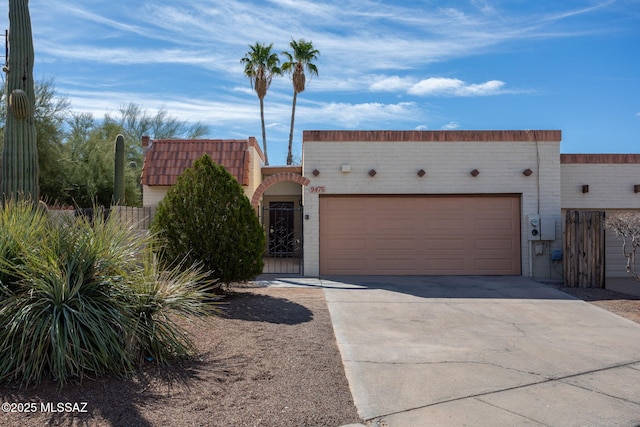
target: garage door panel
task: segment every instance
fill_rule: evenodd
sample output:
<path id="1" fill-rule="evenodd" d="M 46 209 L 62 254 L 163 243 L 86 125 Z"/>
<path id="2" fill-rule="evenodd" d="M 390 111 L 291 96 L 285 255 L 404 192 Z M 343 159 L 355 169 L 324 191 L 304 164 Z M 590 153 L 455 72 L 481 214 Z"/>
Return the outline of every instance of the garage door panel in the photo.
<path id="1" fill-rule="evenodd" d="M 425 215 L 422 219 L 422 227 L 425 231 L 429 231 L 442 232 L 455 230 L 459 229 L 464 221 L 464 217 L 455 215 L 450 216 L 446 217 L 436 216 L 431 216 Z"/>
<path id="2" fill-rule="evenodd" d="M 453 273 L 464 274 L 459 272 L 464 271 L 465 262 L 465 258 L 430 258 L 424 260 L 425 271 L 432 272 L 430 273 L 425 272 L 420 274 L 455 274 Z"/>
<path id="3" fill-rule="evenodd" d="M 419 204 L 420 208 L 424 211 L 431 214 L 449 214 L 462 211 L 465 209 L 465 202 L 462 200 L 455 197 L 445 197 L 435 201 L 434 199 L 428 200 L 430 199 L 424 198 L 420 199 Z"/>
<path id="4" fill-rule="evenodd" d="M 509 252 L 514 250 L 513 243 L 515 242 L 511 239 L 474 239 L 474 249 L 479 250 L 496 250 L 509 251 Z"/>
<path id="5" fill-rule="evenodd" d="M 484 213 L 488 213 L 494 216 L 497 211 L 511 211 L 519 207 L 519 200 L 512 198 L 505 197 L 503 198 L 496 198 L 492 197 L 490 198 L 476 198 L 476 200 L 471 201 L 474 211 L 479 214 Z"/>
<path id="6" fill-rule="evenodd" d="M 326 231 L 332 235 L 349 234 L 361 227 L 362 219 L 354 216 L 341 216 L 339 220 L 328 222 L 323 220 L 323 227 Z"/>
<path id="7" fill-rule="evenodd" d="M 365 270 L 367 266 L 367 260 L 363 258 L 328 258 L 326 264 L 326 268 L 331 271 L 335 271 L 335 274 L 360 274 L 360 272 Z"/>
<path id="8" fill-rule="evenodd" d="M 464 244 L 465 240 L 462 238 L 455 238 L 446 237 L 442 238 L 430 238 L 424 240 L 424 248 L 431 251 L 440 250 L 444 251 L 449 250 L 460 250 L 464 249 Z"/>
<path id="9" fill-rule="evenodd" d="M 485 259 L 474 259 L 474 268 L 479 271 L 491 271 L 493 275 L 495 271 L 507 272 L 503 274 L 509 274 L 508 272 L 513 270 L 514 266 L 511 261 L 503 258 L 489 258 Z"/>
<path id="10" fill-rule="evenodd" d="M 416 251 L 416 238 L 407 237 L 405 238 L 383 238 L 375 239 L 375 245 L 376 249 L 384 251 L 389 250 L 412 251 Z"/>
<path id="11" fill-rule="evenodd" d="M 473 224 L 476 231 L 481 234 L 487 234 L 490 232 L 499 230 L 512 231 L 516 228 L 512 221 L 511 221 L 510 217 L 503 216 L 498 218 L 494 217 L 490 218 L 474 218 Z"/>
<path id="12" fill-rule="evenodd" d="M 343 238 L 339 238 L 333 239 L 327 243 L 327 249 L 337 254 L 341 251 L 345 251 L 348 253 L 355 250 L 364 250 L 367 246 L 367 239 L 354 236 L 344 235 Z"/>
<path id="13" fill-rule="evenodd" d="M 375 231 L 380 232 L 412 232 L 416 226 L 415 222 L 415 218 L 398 217 L 392 217 L 384 215 L 379 218 L 379 219 L 375 224 Z"/>
<path id="14" fill-rule="evenodd" d="M 365 196 L 346 197 L 320 196 L 320 273 L 326 274 L 520 274 L 520 200 L 518 196 Z"/>
<path id="15" fill-rule="evenodd" d="M 405 274 L 413 274 L 409 272 L 415 271 L 416 267 L 416 259 L 398 258 L 377 258 L 375 261 L 376 269 L 382 272 L 397 272 L 394 274 L 400 274 L 400 272 L 405 272 Z"/>

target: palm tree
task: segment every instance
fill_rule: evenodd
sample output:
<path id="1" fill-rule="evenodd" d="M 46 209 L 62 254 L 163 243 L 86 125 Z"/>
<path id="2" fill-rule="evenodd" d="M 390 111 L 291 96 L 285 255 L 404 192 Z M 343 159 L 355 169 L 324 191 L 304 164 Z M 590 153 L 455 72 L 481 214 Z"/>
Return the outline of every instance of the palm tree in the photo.
<path id="1" fill-rule="evenodd" d="M 264 99 L 274 76 L 283 74 L 279 66 L 280 62 L 277 54 L 271 51 L 273 44 L 267 45 L 256 42 L 256 45 L 249 45 L 250 49 L 241 60 L 241 63 L 245 65 L 244 73 L 250 80 L 252 88 L 255 90 L 260 102 L 260 109 L 262 129 L 263 148 L 265 159 L 265 165 L 269 165 L 267 150 L 266 135 L 264 115 Z"/>
<path id="2" fill-rule="evenodd" d="M 297 98 L 297 94 L 305 90 L 305 68 L 310 75 L 318 75 L 318 71 L 317 66 L 311 62 L 316 60 L 320 52 L 316 49 L 314 49 L 311 41 L 308 42 L 303 39 L 297 41 L 291 40 L 290 45 L 292 52 L 282 52 L 288 59 L 282 66 L 282 70 L 292 74 L 292 79 L 294 92 L 292 106 L 291 122 L 288 146 L 287 165 L 292 165 L 292 144 L 294 128 L 295 113 Z"/>

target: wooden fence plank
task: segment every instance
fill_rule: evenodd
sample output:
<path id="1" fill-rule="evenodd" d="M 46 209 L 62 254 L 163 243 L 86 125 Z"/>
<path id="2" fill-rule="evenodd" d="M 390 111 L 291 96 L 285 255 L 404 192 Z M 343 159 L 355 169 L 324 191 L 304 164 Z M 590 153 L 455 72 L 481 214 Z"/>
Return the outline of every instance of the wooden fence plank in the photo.
<path id="1" fill-rule="evenodd" d="M 605 211 L 592 211 L 568 210 L 565 217 L 565 236 L 564 281 L 566 286 L 575 287 L 588 287 L 603 288 L 605 272 L 604 253 L 604 227 Z"/>

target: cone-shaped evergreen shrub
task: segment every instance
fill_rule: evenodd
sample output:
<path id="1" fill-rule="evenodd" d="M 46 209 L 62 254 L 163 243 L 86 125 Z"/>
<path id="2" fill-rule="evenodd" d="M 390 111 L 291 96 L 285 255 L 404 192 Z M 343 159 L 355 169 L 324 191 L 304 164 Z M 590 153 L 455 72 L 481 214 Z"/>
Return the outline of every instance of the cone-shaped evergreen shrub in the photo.
<path id="1" fill-rule="evenodd" d="M 223 284 L 253 279 L 262 272 L 265 235 L 257 216 L 242 188 L 233 176 L 222 166 L 215 164 L 208 155 L 204 155 L 182 174 L 159 205 L 151 228 L 164 244 L 163 253 L 164 260 L 169 263 L 186 259 L 186 264 L 199 263 Z"/>

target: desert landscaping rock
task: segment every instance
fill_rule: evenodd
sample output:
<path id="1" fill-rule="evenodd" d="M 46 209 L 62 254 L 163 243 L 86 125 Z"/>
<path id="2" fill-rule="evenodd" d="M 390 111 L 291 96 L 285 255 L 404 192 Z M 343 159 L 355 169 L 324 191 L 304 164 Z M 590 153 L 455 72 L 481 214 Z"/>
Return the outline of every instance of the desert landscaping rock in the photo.
<path id="1" fill-rule="evenodd" d="M 171 368 L 158 368 L 150 364 L 132 380 L 110 379 L 85 379 L 81 385 L 68 385 L 59 390 L 55 384 L 48 383 L 26 390 L 8 386 L 0 387 L 3 402 L 32 402 L 38 404 L 49 402 L 87 402 L 87 413 L 4 413 L 0 415 L 0 426 L 81 425 L 102 426 L 339 426 L 360 421 L 350 393 L 322 290 L 261 288 L 257 289 L 239 289 L 224 302 L 225 316 L 183 322 L 198 346 L 199 354 L 196 359 Z"/>
<path id="2" fill-rule="evenodd" d="M 181 320 L 196 342 L 199 352 L 196 358 L 168 368 L 158 368 L 150 364 L 131 380 L 113 379 L 85 379 L 81 385 L 67 385 L 60 390 L 51 382 L 27 390 L 5 385 L 0 386 L 1 401 L 42 404 L 64 402 L 87 402 L 86 413 L 45 412 L 23 413 L 4 413 L 0 415 L 1 426 L 307 426 L 336 426 L 365 423 L 357 414 L 345 375 L 322 289 L 258 287 L 237 288 L 224 304 L 225 315 L 192 321 Z M 559 287 L 563 291 L 634 321 L 640 323 L 640 298 L 601 289 L 565 288 Z"/>

